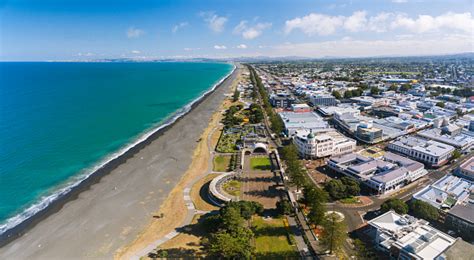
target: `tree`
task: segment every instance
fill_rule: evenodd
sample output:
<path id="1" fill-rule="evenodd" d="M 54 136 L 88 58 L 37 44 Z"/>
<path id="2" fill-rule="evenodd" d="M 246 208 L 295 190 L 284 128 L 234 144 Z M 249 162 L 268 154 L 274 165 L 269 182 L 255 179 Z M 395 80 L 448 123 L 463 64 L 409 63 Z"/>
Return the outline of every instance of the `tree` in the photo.
<path id="1" fill-rule="evenodd" d="M 322 202 L 320 203 L 325 203 L 328 201 L 328 197 L 329 197 L 328 193 L 322 189 L 313 185 L 306 185 L 306 186 L 303 191 L 303 195 L 304 195 L 303 199 L 306 204 L 310 204 L 315 201 Z"/>
<path id="2" fill-rule="evenodd" d="M 323 230 L 321 236 L 320 242 L 323 247 L 329 250 L 329 254 L 331 254 L 335 251 L 336 252 L 341 251 L 343 244 L 347 237 L 347 232 L 346 227 L 344 221 L 341 221 L 338 219 L 336 214 L 329 214 L 325 219 L 322 224 Z"/>
<path id="3" fill-rule="evenodd" d="M 332 90 L 332 94 L 337 100 L 338 98 L 338 100 L 342 98 L 341 94 L 337 91 L 335 89 L 333 92 Z"/>
<path id="4" fill-rule="evenodd" d="M 240 93 L 237 88 L 236 88 L 233 95 L 233 102 L 235 102 L 239 100 L 240 94 Z"/>
<path id="5" fill-rule="evenodd" d="M 358 182 L 351 178 L 347 177 L 342 177 L 341 180 L 342 182 L 345 186 L 345 197 L 354 196 L 355 196 L 359 195 L 360 191 L 360 187 Z"/>
<path id="6" fill-rule="evenodd" d="M 426 202 L 418 200 L 413 200 L 410 204 L 410 209 L 413 213 L 414 216 L 425 219 L 431 221 L 436 221 L 439 217 L 439 213 L 438 209 Z"/>
<path id="7" fill-rule="evenodd" d="M 346 90 L 344 93 L 344 98 L 347 99 L 352 98 L 352 92 L 350 90 Z"/>
<path id="8" fill-rule="evenodd" d="M 374 252 L 367 248 L 364 242 L 363 242 L 359 239 L 355 239 L 353 243 L 354 245 L 354 250 L 356 254 L 356 258 L 360 260 L 371 260 L 376 259 L 376 256 Z"/>
<path id="9" fill-rule="evenodd" d="M 397 85 L 393 84 L 389 87 L 389 91 L 397 91 L 398 89 Z"/>
<path id="10" fill-rule="evenodd" d="M 330 197 L 334 200 L 338 200 L 344 198 L 345 198 L 345 186 L 342 182 L 342 181 L 337 179 L 333 179 L 331 180 L 325 184 L 324 189 L 329 193 Z"/>
<path id="11" fill-rule="evenodd" d="M 445 107 L 445 103 L 441 101 L 439 102 L 438 103 L 437 101 L 436 106 L 443 108 Z"/>
<path id="12" fill-rule="evenodd" d="M 276 204 L 276 208 L 280 215 L 290 215 L 292 211 L 292 207 L 288 200 L 278 200 Z"/>
<path id="13" fill-rule="evenodd" d="M 378 95 L 380 93 L 380 89 L 379 91 L 378 87 L 374 86 L 375 87 L 372 87 L 370 91 L 372 95 Z"/>
<path id="14" fill-rule="evenodd" d="M 386 212 L 390 210 L 394 210 L 396 213 L 401 214 L 406 214 L 408 211 L 408 205 L 402 200 L 394 198 L 391 198 L 384 202 L 381 206 L 381 210 L 384 212 Z"/>
<path id="15" fill-rule="evenodd" d="M 452 160 L 460 158 L 462 156 L 461 152 L 457 149 L 455 150 L 454 150 L 451 156 L 451 159 L 454 159 Z"/>
<path id="16" fill-rule="evenodd" d="M 401 93 L 402 92 L 405 92 L 411 89 L 413 87 L 409 84 L 402 84 L 400 88 Z"/>
<path id="17" fill-rule="evenodd" d="M 235 259 L 242 259 L 240 258 L 248 259 L 251 257 L 254 251 L 254 248 L 251 244 L 251 239 L 253 238 L 253 234 L 250 229 L 240 228 L 234 234 L 221 231 L 211 235 L 208 241 L 204 241 L 204 246 L 205 250 L 209 256 L 218 258 Z"/>
<path id="18" fill-rule="evenodd" d="M 309 213 L 308 213 L 307 217 L 310 223 L 316 225 L 320 225 L 324 221 L 325 213 L 326 213 L 324 205 L 319 201 L 313 201 L 309 203 L 310 209 Z"/>

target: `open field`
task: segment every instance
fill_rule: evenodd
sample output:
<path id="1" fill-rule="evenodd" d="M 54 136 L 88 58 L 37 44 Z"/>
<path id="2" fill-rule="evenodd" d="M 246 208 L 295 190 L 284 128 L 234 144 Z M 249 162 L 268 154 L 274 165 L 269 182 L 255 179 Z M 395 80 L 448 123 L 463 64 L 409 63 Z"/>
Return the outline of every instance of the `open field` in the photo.
<path id="1" fill-rule="evenodd" d="M 219 155 L 217 156 L 215 156 L 213 162 L 213 171 L 220 172 L 228 172 L 230 169 L 231 156 Z"/>
<path id="2" fill-rule="evenodd" d="M 289 230 L 285 223 L 284 219 L 278 218 L 271 218 L 265 219 L 255 215 L 252 219 L 252 227 L 255 234 L 255 243 L 257 258 L 269 258 L 292 257 L 297 257 L 298 255 L 292 236 L 289 232 Z"/>
<path id="3" fill-rule="evenodd" d="M 267 170 L 271 170 L 271 163 L 269 158 L 267 157 L 252 157 L 250 160 L 250 165 L 252 170 L 260 170 L 264 171 Z"/>
<path id="4" fill-rule="evenodd" d="M 231 180 L 223 184 L 223 190 L 230 195 L 238 197 L 239 195 L 240 197 L 241 182 L 237 180 Z"/>

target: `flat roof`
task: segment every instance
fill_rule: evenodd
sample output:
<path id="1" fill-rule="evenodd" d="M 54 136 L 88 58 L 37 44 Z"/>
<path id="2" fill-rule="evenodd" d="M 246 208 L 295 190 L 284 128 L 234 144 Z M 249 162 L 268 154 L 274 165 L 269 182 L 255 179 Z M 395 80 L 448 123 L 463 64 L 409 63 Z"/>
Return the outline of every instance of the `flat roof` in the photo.
<path id="1" fill-rule="evenodd" d="M 464 172 L 468 172 L 474 174 L 474 157 L 471 157 L 471 158 L 467 160 L 467 161 L 460 165 L 460 170 L 461 168 Z"/>

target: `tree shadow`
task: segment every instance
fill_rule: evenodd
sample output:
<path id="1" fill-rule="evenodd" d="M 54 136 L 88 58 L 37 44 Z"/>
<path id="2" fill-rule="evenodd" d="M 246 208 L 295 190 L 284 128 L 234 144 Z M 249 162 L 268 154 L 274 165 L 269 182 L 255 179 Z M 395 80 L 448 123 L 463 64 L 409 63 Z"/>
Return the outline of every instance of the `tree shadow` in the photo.
<path id="1" fill-rule="evenodd" d="M 181 248 L 172 248 L 168 249 L 160 249 L 148 254 L 148 257 L 154 259 L 173 259 L 177 258 L 182 259 L 196 259 L 196 257 L 203 257 L 203 254 L 195 249 Z"/>

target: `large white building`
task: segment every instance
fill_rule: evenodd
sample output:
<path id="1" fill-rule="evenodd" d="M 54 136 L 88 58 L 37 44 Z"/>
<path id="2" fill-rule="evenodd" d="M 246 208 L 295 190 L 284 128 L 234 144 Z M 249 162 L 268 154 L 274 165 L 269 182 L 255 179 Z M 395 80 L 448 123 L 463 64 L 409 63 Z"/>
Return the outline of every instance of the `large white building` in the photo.
<path id="1" fill-rule="evenodd" d="M 377 250 L 381 251 L 390 256 L 390 259 L 417 260 L 423 260 L 427 259 L 442 260 L 447 259 L 446 253 L 458 240 L 440 231 L 429 225 L 428 221 L 417 219 L 408 215 L 400 215 L 391 210 L 367 222 L 374 232 L 374 240 Z"/>
<path id="2" fill-rule="evenodd" d="M 438 167 L 444 164 L 448 161 L 455 149 L 455 148 L 449 145 L 432 140 L 428 140 L 421 138 L 413 136 L 402 136 L 388 145 L 388 149 L 407 156 L 433 167 Z"/>
<path id="3" fill-rule="evenodd" d="M 279 114 L 285 126 L 285 131 L 288 136 L 294 136 L 297 132 L 301 131 L 312 130 L 314 133 L 319 132 L 325 132 L 332 129 L 330 129 L 327 122 L 323 120 L 323 118 L 317 114 L 313 112 L 280 112 Z"/>
<path id="4" fill-rule="evenodd" d="M 294 136 L 293 141 L 297 148 L 300 155 L 304 158 L 312 159 L 335 155 L 347 154 L 353 152 L 356 148 L 356 141 L 352 139 L 346 137 L 342 135 L 335 131 L 330 131 L 316 135 L 311 131 L 305 130 L 307 131 L 300 131 Z"/>
<path id="5" fill-rule="evenodd" d="M 420 178 L 428 173 L 423 164 L 413 160 L 388 152 L 387 152 L 380 158 L 375 158 L 367 157 L 354 153 L 331 157 L 327 162 L 328 166 L 335 171 L 355 179 L 369 187 L 377 194 L 383 194 L 392 192 Z"/>
<path id="6" fill-rule="evenodd" d="M 315 95 L 311 96 L 310 100 L 313 105 L 316 106 L 333 106 L 337 105 L 337 101 L 335 97 L 331 95 L 317 94 L 319 95 Z"/>

